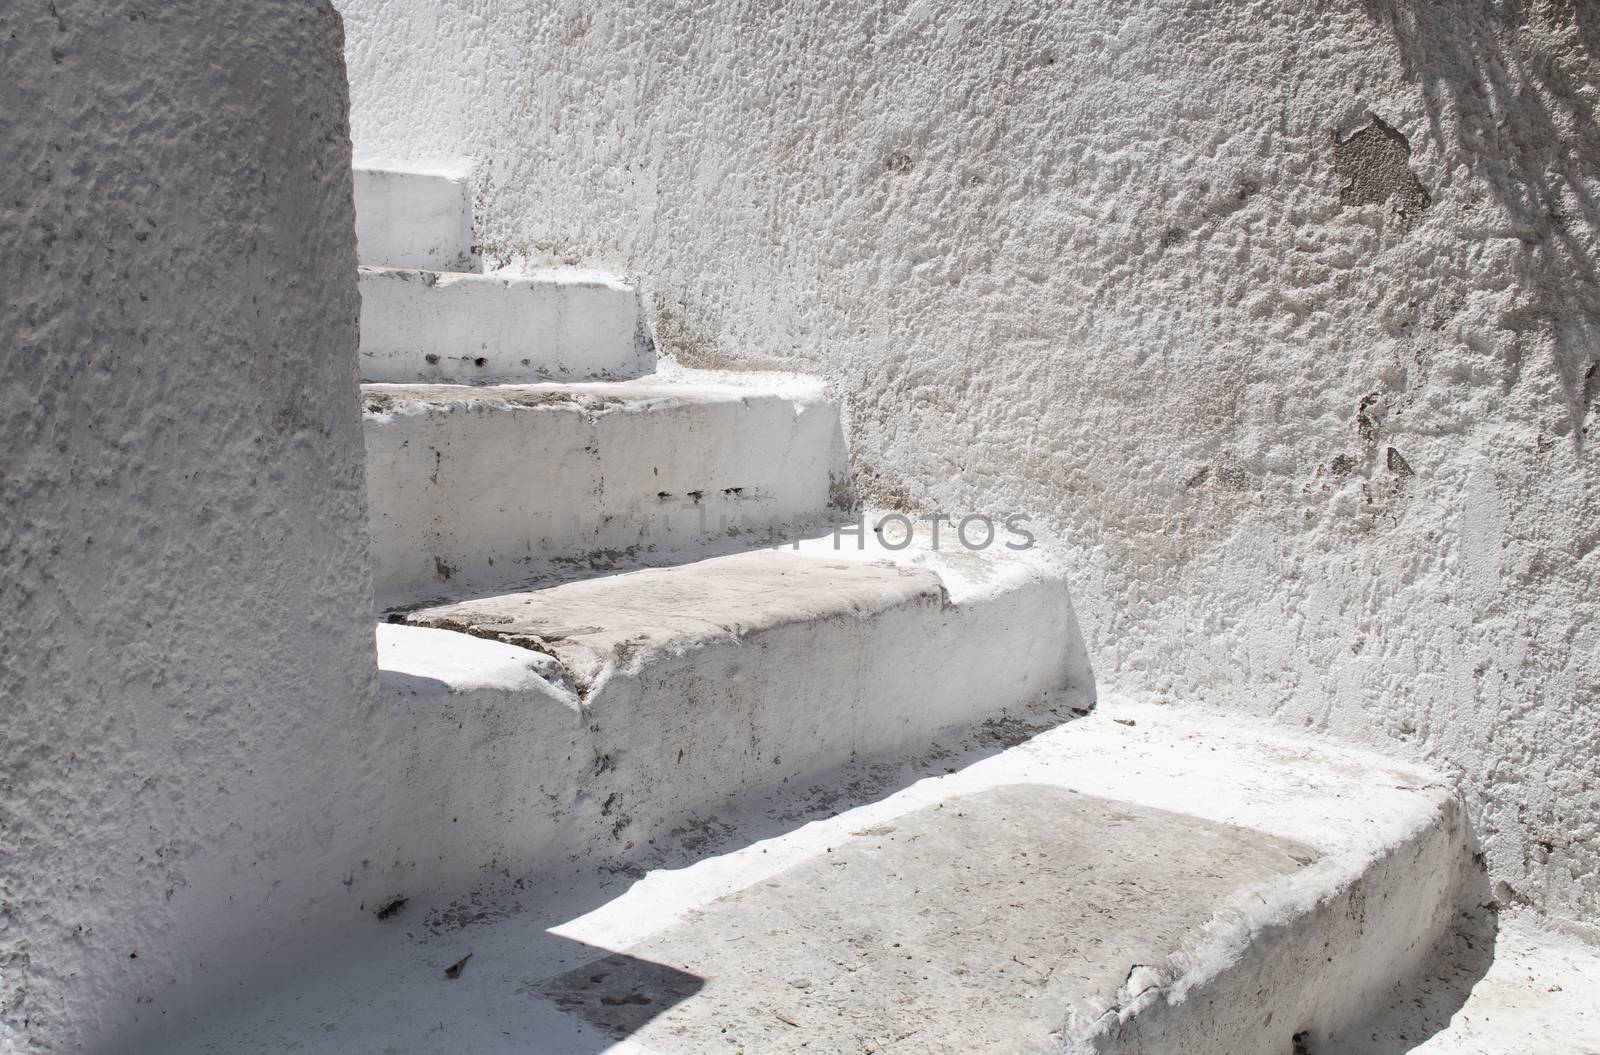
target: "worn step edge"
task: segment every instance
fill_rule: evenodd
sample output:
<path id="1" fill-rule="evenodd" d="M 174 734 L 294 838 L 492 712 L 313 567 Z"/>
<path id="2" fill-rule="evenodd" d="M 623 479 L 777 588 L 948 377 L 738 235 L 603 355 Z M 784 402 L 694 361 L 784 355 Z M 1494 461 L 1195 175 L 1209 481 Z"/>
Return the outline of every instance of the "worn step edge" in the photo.
<path id="1" fill-rule="evenodd" d="M 1147 1055 L 1175 1051 L 1193 1055 L 1338 1051 L 1344 1037 L 1361 1028 L 1396 986 L 1420 969 L 1463 905 L 1472 867 L 1457 795 L 1441 783 L 1432 787 L 1431 809 L 1402 832 L 1371 848 L 1330 856 L 1221 910 L 1194 944 L 1174 954 L 1158 970 L 1130 977 L 1115 1006 L 1080 1028 L 1067 1053 Z"/>

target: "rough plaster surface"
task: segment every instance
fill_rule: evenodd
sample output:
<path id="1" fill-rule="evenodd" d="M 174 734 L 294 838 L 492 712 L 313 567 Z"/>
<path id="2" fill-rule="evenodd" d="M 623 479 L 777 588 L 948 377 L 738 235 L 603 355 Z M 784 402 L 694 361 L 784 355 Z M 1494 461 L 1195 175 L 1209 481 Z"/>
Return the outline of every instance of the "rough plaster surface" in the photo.
<path id="1" fill-rule="evenodd" d="M 46 1 L 0 5 L 0 67 L 7 71 L 0 115 L 0 302 L 0 569 L 0 1052 L 141 1051 L 143 1034 L 238 992 L 248 975 L 314 949 L 307 937 L 360 918 L 382 800 L 382 775 L 363 747 L 378 719 L 355 360 L 357 297 L 341 29 L 331 6 L 310 0 L 262 0 L 246 5 Z"/>
<path id="2" fill-rule="evenodd" d="M 830 376 L 850 398 L 852 448 L 870 496 L 954 510 L 1027 508 L 1055 519 L 1083 559 L 1077 590 L 1101 680 L 1153 696 L 1265 714 L 1445 765 L 1466 787 L 1471 820 L 1502 892 L 1576 925 L 1600 917 L 1600 488 L 1593 449 L 1600 311 L 1596 280 L 1600 17 L 1588 2 L 1429 4 L 1419 0 L 969 4 L 940 0 L 863 5 L 811 0 L 781 5 L 345 0 L 357 155 L 405 159 L 477 158 L 480 240 L 491 255 L 627 270 L 648 277 L 658 345 L 688 362 L 769 361 Z"/>

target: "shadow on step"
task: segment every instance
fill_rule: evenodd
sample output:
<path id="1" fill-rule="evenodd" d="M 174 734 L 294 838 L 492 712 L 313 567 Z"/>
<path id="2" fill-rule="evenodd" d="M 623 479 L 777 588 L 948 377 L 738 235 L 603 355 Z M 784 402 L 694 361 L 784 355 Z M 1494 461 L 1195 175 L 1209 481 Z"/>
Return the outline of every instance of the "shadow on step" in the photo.
<path id="1" fill-rule="evenodd" d="M 918 752 L 861 759 L 796 780 L 764 797 L 757 807 L 732 808 L 721 816 L 714 813 L 690 813 L 660 827 L 665 833 L 649 839 L 642 851 L 610 858 L 599 866 L 604 871 L 639 878 L 651 869 L 677 869 L 750 843 L 776 838 L 813 821 L 825 819 L 891 796 L 924 779 L 951 774 L 1019 745 L 1044 732 L 1092 712 L 1092 704 L 1058 702 L 1050 706 L 997 714 L 970 728 L 953 729 Z"/>
<path id="2" fill-rule="evenodd" d="M 475 967 L 520 979 L 519 1000 L 485 1035 L 539 1035 L 542 1051 L 594 1055 L 643 1028 L 654 1019 L 700 991 L 706 980 L 700 975 L 570 938 L 563 934 L 588 914 L 605 907 L 608 916 L 636 919 L 645 929 L 659 924 L 653 904 L 634 886 L 652 871 L 682 873 L 700 862 L 790 833 L 810 824 L 889 797 L 921 780 L 955 772 L 1025 741 L 1074 717 L 1073 708 L 1063 704 L 1056 708 L 994 717 L 969 730 L 953 732 L 914 755 L 859 760 L 715 812 L 691 813 L 662 819 L 632 848 L 573 857 L 565 867 L 526 875 L 422 911 L 407 933 L 437 965 L 472 953 Z M 608 944 L 620 948 L 633 942 L 620 931 Z"/>

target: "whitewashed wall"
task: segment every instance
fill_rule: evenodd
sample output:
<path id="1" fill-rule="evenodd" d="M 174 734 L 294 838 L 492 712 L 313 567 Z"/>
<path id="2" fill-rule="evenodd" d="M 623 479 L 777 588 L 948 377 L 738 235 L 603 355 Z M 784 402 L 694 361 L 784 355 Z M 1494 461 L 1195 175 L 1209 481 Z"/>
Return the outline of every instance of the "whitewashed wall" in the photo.
<path id="1" fill-rule="evenodd" d="M 341 25 L 321 0 L 259 0 L 246 4 L 43 1 L 0 4 L 0 144 L 0 462 L 0 1052 L 162 1050 L 146 1038 L 212 1001 L 250 994 L 252 980 L 323 954 L 318 940 L 374 924 L 361 903 L 389 894 L 379 849 L 385 773 L 366 746 L 383 724 L 377 708 L 355 362 L 357 299 Z"/>
<path id="2" fill-rule="evenodd" d="M 653 281 L 659 341 L 690 362 L 773 362 L 830 376 L 849 394 L 858 468 L 872 497 L 960 509 L 1029 507 L 1058 521 L 1083 559 L 1079 594 L 1103 684 L 1185 704 L 1244 709 L 1448 764 L 1463 780 L 1500 894 L 1572 922 L 1600 917 L 1600 483 L 1593 429 L 1600 343 L 1597 231 L 1600 26 L 1588 4 L 1264 1 L 1250 4 L 1063 2 L 534 3 L 529 0 L 345 0 L 357 156 L 392 160 L 479 159 L 483 239 L 492 252 L 631 269 Z"/>

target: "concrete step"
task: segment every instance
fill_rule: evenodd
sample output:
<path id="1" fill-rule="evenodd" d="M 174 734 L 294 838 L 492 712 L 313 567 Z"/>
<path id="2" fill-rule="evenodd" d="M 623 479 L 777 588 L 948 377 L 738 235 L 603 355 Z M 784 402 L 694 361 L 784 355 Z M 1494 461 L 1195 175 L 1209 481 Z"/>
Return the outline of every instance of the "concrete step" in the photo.
<path id="1" fill-rule="evenodd" d="M 451 793 L 436 859 L 418 863 L 417 890 L 465 890 L 485 882 L 488 862 L 525 868 L 573 854 L 645 846 L 684 818 L 864 757 L 922 749 L 939 731 L 1035 710 L 1049 720 L 1092 703 L 1092 679 L 1061 573 L 1036 555 L 935 551 L 927 537 L 899 553 L 825 536 L 790 547 L 736 554 L 674 567 L 637 570 L 538 590 L 410 611 L 379 630 L 380 662 L 417 747 L 403 783 L 433 789 L 462 766 L 493 779 Z"/>
<path id="2" fill-rule="evenodd" d="M 530 878 L 505 896 L 410 902 L 352 942 L 166 1049 L 175 1052 L 371 1051 L 596 1053 L 1025 1052 L 1268 1055 L 1341 1052 L 1401 980 L 1417 972 L 1472 875 L 1456 797 L 1432 771 L 1232 719 L 1107 699 L 1093 715 L 1039 732 L 989 726 L 964 743 L 948 740 L 900 766 L 863 762 L 817 784 L 793 781 L 767 799 L 702 815 L 660 838 L 638 864 L 616 864 L 597 854 Z M 453 783 L 494 780 L 500 773 L 466 770 Z"/>
<path id="3" fill-rule="evenodd" d="M 362 266 L 359 275 L 361 298 L 359 363 L 362 378 L 367 381 L 472 383 L 622 379 L 640 376 L 654 368 L 654 353 L 639 327 L 637 296 L 633 286 L 607 273 L 573 269 L 553 269 L 520 274 L 470 274 L 421 269 Z"/>
<path id="4" fill-rule="evenodd" d="M 370 527 L 376 588 L 381 602 L 390 605 L 541 578 L 556 570 L 594 569 L 717 541 L 750 546 L 792 536 L 833 519 L 849 478 L 838 412 L 817 381 L 756 375 L 739 382 L 687 372 L 619 383 L 495 386 L 363 385 Z"/>
<path id="5" fill-rule="evenodd" d="M 474 271 L 479 269 L 473 242 L 470 179 L 465 171 L 409 171 L 359 167 L 354 170 L 354 198 L 359 260 L 364 264 L 449 271 Z"/>

